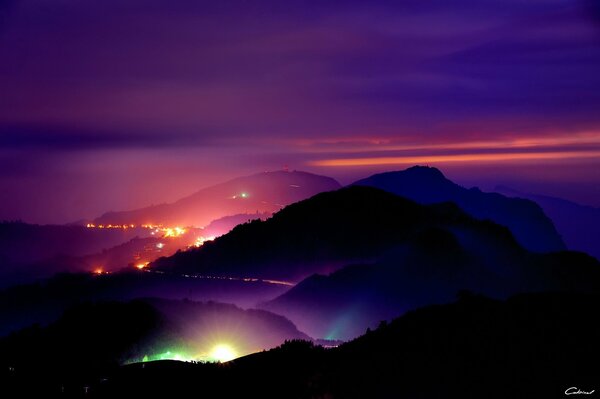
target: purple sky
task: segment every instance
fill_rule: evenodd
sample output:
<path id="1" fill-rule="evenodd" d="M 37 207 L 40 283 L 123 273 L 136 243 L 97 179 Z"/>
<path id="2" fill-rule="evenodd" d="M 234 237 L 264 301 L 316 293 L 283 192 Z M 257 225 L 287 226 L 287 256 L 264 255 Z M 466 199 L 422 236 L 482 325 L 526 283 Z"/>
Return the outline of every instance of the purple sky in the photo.
<path id="1" fill-rule="evenodd" d="M 375 171 L 402 169 L 415 163 L 435 165 L 459 183 L 491 187 L 496 183 L 600 206 L 600 4 L 591 0 L 517 0 L 287 1 L 111 0 L 0 0 L 0 219 L 21 219 L 34 222 L 63 222 L 95 216 L 107 210 L 125 209 L 177 199 L 202 187 L 232 177 L 288 166 L 336 177 L 344 184 Z"/>

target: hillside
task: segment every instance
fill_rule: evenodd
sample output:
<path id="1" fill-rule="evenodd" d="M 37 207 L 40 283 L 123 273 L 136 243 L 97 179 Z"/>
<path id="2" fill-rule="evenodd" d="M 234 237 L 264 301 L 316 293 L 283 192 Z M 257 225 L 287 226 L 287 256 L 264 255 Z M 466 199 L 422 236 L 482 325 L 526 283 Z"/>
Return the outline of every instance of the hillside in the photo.
<path id="1" fill-rule="evenodd" d="M 236 227 L 229 233 L 196 249 L 178 253 L 171 257 L 157 260 L 150 267 L 164 272 L 263 278 L 297 281 L 313 273 L 332 271 L 352 261 L 374 260 L 423 229 L 435 226 L 477 226 L 477 222 L 450 204 L 424 206 L 381 190 L 367 187 L 351 187 L 332 192 L 321 193 L 309 199 L 290 205 L 265 221 L 256 220 Z"/>
<path id="2" fill-rule="evenodd" d="M 320 192 L 334 190 L 340 187 L 339 183 L 330 178 L 299 171 L 278 171 L 274 172 L 266 172 L 244 177 L 237 178 L 224 183 L 205 188 L 173 203 L 156 205 L 134 210 L 117 212 L 108 212 L 94 220 L 95 224 L 146 224 L 172 226 L 191 226 L 202 227 L 217 219 L 227 216 L 242 214 L 272 213 L 277 211 L 286 205 L 308 198 Z"/>

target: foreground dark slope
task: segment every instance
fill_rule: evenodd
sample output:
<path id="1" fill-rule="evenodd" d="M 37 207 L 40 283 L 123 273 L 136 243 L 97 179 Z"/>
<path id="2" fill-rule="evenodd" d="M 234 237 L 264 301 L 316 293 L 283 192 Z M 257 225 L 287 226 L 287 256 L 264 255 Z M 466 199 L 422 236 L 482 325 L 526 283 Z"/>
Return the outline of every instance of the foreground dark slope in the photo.
<path id="1" fill-rule="evenodd" d="M 234 228 L 231 232 L 199 248 L 179 253 L 171 257 L 157 260 L 150 267 L 168 272 L 267 278 L 296 281 L 313 273 L 331 271 L 352 261 L 376 260 L 388 251 L 422 231 L 434 227 L 460 227 L 470 231 L 483 224 L 474 220 L 451 204 L 441 204 L 424 206 L 381 190 L 367 187 L 349 187 L 333 192 L 321 193 L 309 199 L 288 206 L 266 221 L 257 220 Z"/>
<path id="2" fill-rule="evenodd" d="M 59 393 L 61 385 L 68 387 L 67 393 L 73 393 L 72 388 L 75 381 L 81 383 L 104 377 L 122 364 L 134 361 L 153 360 L 167 356 L 179 356 L 183 359 L 211 358 L 211 351 L 217 345 L 228 344 L 239 356 L 275 347 L 286 340 L 311 338 L 301 332 L 288 320 L 283 317 L 259 310 L 243 310 L 233 305 L 210 302 L 170 301 L 159 299 L 146 299 L 126 303 L 112 302 L 86 303 L 69 309 L 59 320 L 44 328 L 37 326 L 26 329 L 0 340 L 0 365 L 3 371 L 11 368 L 41 377 L 44 391 L 40 392 L 44 396 L 53 393 Z"/>
<path id="3" fill-rule="evenodd" d="M 118 212 L 109 212 L 96 219 L 94 223 L 113 224 L 163 224 L 167 226 L 204 226 L 216 219 L 237 214 L 254 214 L 258 212 L 266 212 L 271 213 L 279 210 L 284 206 L 312 196 L 320 192 L 334 190 L 340 187 L 339 183 L 330 178 L 299 171 L 277 171 L 261 173 L 249 176 L 237 178 L 230 181 L 206 188 L 173 203 L 157 205 L 135 210 Z"/>
<path id="4" fill-rule="evenodd" d="M 600 356 L 600 324 L 587 322 L 600 312 L 600 298 L 596 295 L 546 293 L 517 296 L 504 302 L 464 294 L 456 304 L 429 307 L 414 311 L 355 340 L 338 348 L 327 350 L 297 341 L 288 343 L 277 349 L 253 355 L 224 364 L 194 364 L 175 362 L 160 362 L 142 365 L 131 365 L 105 376 L 107 380 L 88 380 L 91 396 L 103 398 L 130 397 L 181 397 L 194 396 L 228 398 L 446 398 L 561 398 L 567 388 L 575 386 L 583 390 L 597 389 L 600 366 L 595 360 Z M 44 392 L 43 385 L 30 383 L 40 377 L 24 372 L 15 372 L 4 388 Z M 76 392 L 83 397 L 83 387 Z M 5 379 L 9 373 L 3 369 Z"/>
<path id="5" fill-rule="evenodd" d="M 544 252 L 562 250 L 566 248 L 560 236 L 557 232 L 552 222 L 535 202 L 529 200 L 517 198 L 509 198 L 497 193 L 485 193 L 476 188 L 467 189 L 460 186 L 447 179 L 438 169 L 428 167 L 416 166 L 405 170 L 376 174 L 370 177 L 357 181 L 354 185 L 375 187 L 415 201 L 422 204 L 429 204 L 450 201 L 456 204 L 467 213 L 479 219 L 488 219 L 509 228 L 519 243 L 524 247 L 533 252 Z"/>

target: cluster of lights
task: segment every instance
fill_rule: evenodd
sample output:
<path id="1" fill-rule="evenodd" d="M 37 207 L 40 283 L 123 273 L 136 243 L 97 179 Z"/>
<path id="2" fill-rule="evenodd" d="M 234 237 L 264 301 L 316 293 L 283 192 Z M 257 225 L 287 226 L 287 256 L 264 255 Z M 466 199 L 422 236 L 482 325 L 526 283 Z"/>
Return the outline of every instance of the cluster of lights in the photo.
<path id="1" fill-rule="evenodd" d="M 175 227 L 173 228 L 166 228 L 162 229 L 163 234 L 164 233 L 163 237 L 178 237 L 184 235 L 187 231 L 188 230 L 179 227 Z"/>
<path id="2" fill-rule="evenodd" d="M 109 274 L 109 272 L 105 271 L 102 267 L 98 267 L 93 270 L 93 274 L 98 275 Z"/>
<path id="3" fill-rule="evenodd" d="M 180 351 L 170 350 L 160 353 L 148 355 L 143 355 L 142 362 L 158 361 L 165 360 L 190 361 L 197 361 L 195 360 L 213 362 L 228 362 L 238 357 L 239 355 L 235 349 L 230 344 L 220 343 L 213 347 L 207 355 L 199 356 L 195 358 Z"/>
<path id="4" fill-rule="evenodd" d="M 187 233 L 187 229 L 179 227 L 165 227 L 162 225 L 146 224 L 142 224 L 138 226 L 144 229 L 152 230 L 151 235 L 162 234 L 163 237 L 172 237 L 174 238 L 179 237 Z M 125 230 L 134 228 L 138 227 L 134 224 L 101 224 L 87 223 L 86 226 L 88 228 L 105 229 L 121 229 Z"/>
<path id="5" fill-rule="evenodd" d="M 139 270 L 142 270 L 148 266 L 149 262 L 142 262 L 144 263 L 139 263 L 134 266 Z"/>
<path id="6" fill-rule="evenodd" d="M 230 198 L 232 199 L 236 199 L 240 198 L 245 199 L 249 197 L 249 194 L 246 192 L 242 192 L 239 194 L 234 195 Z"/>
<path id="7" fill-rule="evenodd" d="M 106 225 L 102 224 L 98 224 L 98 225 L 91 223 L 86 224 L 87 229 L 88 228 L 109 229 L 125 229 L 134 228 L 137 226 L 133 224 L 108 224 Z"/>
<path id="8" fill-rule="evenodd" d="M 203 237 L 201 236 L 197 238 L 193 245 L 194 247 L 198 247 L 202 246 L 205 242 L 210 241 L 212 241 L 216 238 L 213 236 L 207 237 Z"/>

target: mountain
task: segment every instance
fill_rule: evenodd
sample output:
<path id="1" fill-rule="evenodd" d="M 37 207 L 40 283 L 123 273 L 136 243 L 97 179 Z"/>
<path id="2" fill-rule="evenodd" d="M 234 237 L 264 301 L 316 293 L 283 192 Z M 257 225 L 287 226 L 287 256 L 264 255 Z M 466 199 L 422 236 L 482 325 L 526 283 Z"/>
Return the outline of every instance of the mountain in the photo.
<path id="1" fill-rule="evenodd" d="M 535 252 L 546 252 L 567 249 L 551 221 L 537 204 L 529 200 L 507 197 L 497 193 L 485 193 L 476 188 L 467 189 L 456 184 L 445 177 L 438 169 L 431 167 L 416 166 L 405 170 L 377 174 L 353 183 L 353 185 L 375 187 L 413 200 L 422 204 L 429 204 L 450 201 L 455 203 L 469 214 L 479 219 L 488 219 L 509 228 L 519 243 L 529 250 Z"/>
<path id="2" fill-rule="evenodd" d="M 434 229 L 424 232 L 410 240 L 378 262 L 345 267 L 329 275 L 313 275 L 272 301 L 262 304 L 262 308 L 284 315 L 294 322 L 311 336 L 346 340 L 358 336 L 368 327 L 374 327 L 382 320 L 389 320 L 412 309 L 431 304 L 450 302 L 460 290 L 469 290 L 497 298 L 504 298 L 516 293 L 548 291 L 567 291 L 600 292 L 600 263 L 592 257 L 577 252 L 563 252 L 548 254 L 538 254 L 525 251 L 509 240 L 502 242 L 502 236 L 498 236 L 493 225 L 488 230 L 481 228 L 469 232 L 457 229 Z"/>
<path id="3" fill-rule="evenodd" d="M 280 295 L 287 290 L 289 286 L 270 282 L 207 278 L 195 278 L 177 275 L 156 273 L 131 269 L 132 271 L 97 275 L 92 273 L 80 274 L 62 274 L 34 283 L 11 287 L 0 291 L 0 337 L 28 326 L 35 324 L 45 325 L 54 322 L 65 310 L 82 302 L 113 301 L 129 301 L 139 298 L 157 297 L 175 300 L 189 299 L 196 301 L 207 301 L 211 300 L 234 304 L 246 308 Z"/>
<path id="4" fill-rule="evenodd" d="M 241 214 L 226 216 L 213 221 L 202 229 L 202 235 L 205 237 L 218 237 L 232 230 L 237 225 L 249 222 L 256 219 L 265 220 L 271 216 L 271 212 L 262 212 L 264 213 L 246 214 Z"/>
<path id="5" fill-rule="evenodd" d="M 533 253 L 520 246 L 508 229 L 489 221 L 482 221 L 471 217 L 451 203 L 423 205 L 373 187 L 351 186 L 337 191 L 322 193 L 311 198 L 288 206 L 266 221 L 256 220 L 236 227 L 229 233 L 199 248 L 178 253 L 150 264 L 151 270 L 189 275 L 257 278 L 301 282 L 280 297 L 263 304 L 264 308 L 286 316 L 313 337 L 347 340 L 382 319 L 388 319 L 419 306 L 450 301 L 460 289 L 469 289 L 497 297 L 503 297 L 520 292 L 552 290 L 581 290 L 594 292 L 600 290 L 600 264 L 593 258 L 581 253 L 563 252 L 543 254 Z"/>
<path id="6" fill-rule="evenodd" d="M 38 370 L 34 367 L 37 362 L 60 364 L 61 358 L 50 360 L 40 357 L 32 364 L 18 368 L 0 367 L 0 379 L 4 392 L 30 397 L 46 397 L 64 384 L 65 390 L 73 397 L 84 397 L 84 386 L 88 387 L 90 396 L 100 398 L 131 397 L 186 397 L 198 394 L 208 397 L 231 398 L 249 397 L 272 398 L 447 398 L 555 398 L 564 397 L 567 389 L 573 387 L 589 392 L 597 389 L 600 366 L 594 360 L 600 356 L 600 324 L 591 322 L 600 310 L 600 298 L 596 295 L 546 293 L 521 295 L 502 301 L 471 295 L 462 295 L 458 301 L 447 305 L 426 307 L 409 313 L 337 348 L 325 349 L 306 341 L 292 340 L 274 349 L 240 358 L 224 364 L 202 364 L 168 361 L 134 364 L 114 369 L 98 377 L 75 377 L 67 381 L 54 376 L 53 368 Z"/>
<path id="7" fill-rule="evenodd" d="M 150 264 L 151 269 L 172 273 L 228 276 L 299 281 L 313 273 L 333 271 L 353 261 L 372 261 L 422 230 L 434 226 L 451 226 L 469 229 L 479 223 L 451 204 L 420 205 L 414 202 L 374 188 L 357 186 L 319 194 L 309 199 L 288 206 L 266 221 L 257 220 L 237 226 L 230 232 L 199 248 L 181 252 L 167 258 L 162 258 Z"/>
<path id="8" fill-rule="evenodd" d="M 146 224 L 172 226 L 194 226 L 201 227 L 221 217 L 240 214 L 271 213 L 277 211 L 286 205 L 312 196 L 320 192 L 334 190 L 340 187 L 339 183 L 330 178 L 299 171 L 276 171 L 261 173 L 245 177 L 237 178 L 227 182 L 206 188 L 173 203 L 156 205 L 136 210 L 106 213 L 95 220 L 94 224 Z"/>
<path id="9" fill-rule="evenodd" d="M 561 235 L 566 245 L 570 249 L 585 252 L 600 259 L 600 208 L 582 205 L 563 199 L 548 196 L 525 193 L 503 186 L 497 186 L 495 191 L 509 197 L 525 198 L 536 202 L 552 220 L 558 231 Z"/>

